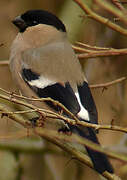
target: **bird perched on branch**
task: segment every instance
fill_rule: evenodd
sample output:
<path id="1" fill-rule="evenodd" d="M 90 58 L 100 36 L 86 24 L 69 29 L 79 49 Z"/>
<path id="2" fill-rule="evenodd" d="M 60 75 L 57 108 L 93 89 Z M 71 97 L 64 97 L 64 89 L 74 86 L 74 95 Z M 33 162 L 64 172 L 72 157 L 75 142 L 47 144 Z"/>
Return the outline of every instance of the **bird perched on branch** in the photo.
<path id="1" fill-rule="evenodd" d="M 96 107 L 87 82 L 78 59 L 73 50 L 67 38 L 66 28 L 65 27 L 61 20 L 51 13 L 43 10 L 30 10 L 19 16 L 13 20 L 13 24 L 17 26 L 19 30 L 19 32 L 13 42 L 11 48 L 10 63 L 10 67 L 13 77 L 15 81 L 22 93 L 30 97 L 36 94 L 38 97 L 42 98 L 49 97 L 61 103 L 81 121 L 86 121 L 90 123 L 97 123 L 98 117 Z M 113 169 L 108 159 L 104 153 L 97 152 L 87 147 L 85 147 L 93 163 L 95 169 L 100 173 L 107 171 L 113 174 Z M 70 131 L 90 140 L 95 143 L 100 144 L 99 143 L 94 130 L 92 128 L 77 126 L 67 124 Z M 51 102 L 43 102 L 43 107 L 49 108 L 58 111 L 58 108 Z"/>

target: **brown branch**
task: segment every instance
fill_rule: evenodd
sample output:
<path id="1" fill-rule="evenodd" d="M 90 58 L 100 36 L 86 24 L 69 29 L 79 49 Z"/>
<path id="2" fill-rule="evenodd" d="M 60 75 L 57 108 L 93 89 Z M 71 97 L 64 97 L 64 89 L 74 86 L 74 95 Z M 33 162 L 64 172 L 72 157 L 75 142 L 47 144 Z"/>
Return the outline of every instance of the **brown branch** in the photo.
<path id="1" fill-rule="evenodd" d="M 77 120 L 79 121 L 75 122 L 74 120 L 67 118 L 62 117 L 64 116 L 59 116 L 58 114 L 58 116 L 55 114 L 47 112 L 48 113 L 43 115 L 45 115 L 45 118 L 58 118 L 72 125 L 78 125 L 86 127 L 90 127 L 93 128 L 97 130 L 103 129 L 108 130 L 119 131 L 125 133 L 127 133 L 127 129 L 126 127 L 122 127 L 113 125 L 104 125 L 96 124 L 92 124 L 85 122 Z M 4 117 L 5 115 L 9 117 L 12 115 L 18 114 L 22 114 L 36 112 L 38 113 L 38 111 L 42 112 L 42 113 L 47 111 L 44 110 L 43 112 L 43 109 L 37 109 L 37 108 L 33 110 L 19 111 L 12 112 L 11 110 L 11 112 L 1 111 L 0 114 L 2 114 Z"/>
<path id="2" fill-rule="evenodd" d="M 72 45 L 72 47 L 76 52 L 85 53 L 90 53 L 94 51 L 87 49 L 80 47 L 78 47 L 74 45 Z"/>
<path id="3" fill-rule="evenodd" d="M 41 115 L 45 116 L 44 117 L 57 118 L 58 118 L 72 125 L 80 125 L 85 127 L 89 127 L 93 128 L 97 130 L 102 129 L 117 131 L 124 132 L 122 133 L 127 133 L 127 128 L 123 127 L 116 126 L 112 125 L 103 125 L 93 124 L 82 121 L 79 121 L 77 118 L 76 120 L 65 117 L 62 115 L 56 113 L 49 110 L 43 109 L 42 108 L 40 109 L 33 105 L 16 99 L 15 98 L 11 98 L 4 95 L 1 95 L 0 93 L 0 98 L 7 100 L 14 103 L 19 104 L 23 106 L 27 107 L 40 114 Z M 24 99 L 28 99 L 30 101 L 42 101 L 43 99 L 44 98 L 38 99 L 40 98 L 36 99 L 30 98 L 19 96 L 17 96 Z M 15 113 L 15 112 L 8 112 L 11 114 L 8 116 L 16 114 Z M 3 112 L 3 115 L 7 114 L 5 113 L 7 112 Z M 30 112 L 30 111 L 33 112 L 30 109 L 29 114 Z M 20 112 L 17 113 L 18 115 Z M 53 100 L 52 100 L 52 101 L 56 102 Z M 25 113 L 24 110 L 23 113 Z M 27 113 L 29 112 L 27 111 L 26 111 Z M 22 110 L 21 112 L 22 113 Z"/>
<path id="4" fill-rule="evenodd" d="M 107 83 L 98 84 L 92 85 L 90 85 L 90 88 L 106 88 L 113 85 L 124 81 L 127 80 L 127 77 L 122 77 L 120 78 Z"/>
<path id="5" fill-rule="evenodd" d="M 18 123 L 25 127 L 26 127 L 26 122 L 24 118 L 18 115 L 13 113 L 14 114 L 10 114 L 6 115 L 9 116 L 7 117 Z M 8 113 L 10 109 L 8 108 L 7 107 L 7 106 L 0 104 L 0 111 L 3 112 L 7 114 Z M 9 109 L 9 110 L 8 111 L 8 109 Z"/>
<path id="6" fill-rule="evenodd" d="M 58 136 L 56 139 L 52 138 L 54 136 L 50 136 L 51 130 L 50 132 L 47 128 L 46 133 L 43 129 L 43 132 L 42 129 L 40 133 L 40 127 L 39 129 L 37 128 L 36 127 L 36 131 L 35 128 L 33 129 L 35 133 L 36 134 L 40 136 L 41 136 L 54 144 L 55 144 L 60 147 L 67 152 L 69 152 L 71 155 L 75 155 L 75 158 L 79 160 L 87 165 L 91 168 L 93 168 L 92 162 L 90 160 L 88 156 L 84 154 L 84 155 L 81 156 L 80 153 L 81 152 L 79 152 L 74 148 L 69 147 L 69 146 L 64 143 L 60 141 L 58 141 Z M 20 120 L 17 116 L 17 115 L 14 114 L 12 115 L 13 114 L 9 115 L 9 118 L 22 125 L 26 128 L 28 128 L 28 123 L 25 122 L 24 124 L 24 120 L 23 118 L 21 122 Z M 7 107 L 0 104 L 0 111 L 3 111 L 7 113 L 9 112 Z M 44 135 L 43 133 L 44 131 Z"/>
<path id="7" fill-rule="evenodd" d="M 59 117 L 64 120 L 68 123 L 76 125 L 81 125 L 87 127 L 85 126 L 90 127 L 92 127 L 98 129 L 102 128 L 105 129 L 119 130 L 121 131 L 122 129 L 122 132 L 125 131 L 127 132 L 127 128 L 123 128 L 115 126 L 107 125 L 100 125 L 92 124 L 81 121 L 75 122 L 75 121 L 60 115 L 53 112 L 42 109 L 38 109 L 37 107 L 30 104 L 25 103 L 21 101 L 14 99 L 13 100 L 5 96 L 1 95 L 0 94 L 0 98 L 2 97 L 7 100 L 11 100 L 9 101 L 17 103 L 19 104 L 30 108 L 30 109 L 34 109 L 35 111 L 43 113 L 44 112 L 42 111 L 47 112 L 46 117 L 52 117 L 57 118 Z M 26 126 L 30 125 L 30 122 L 29 121 L 26 121 L 29 122 L 29 123 L 25 123 L 27 122 L 22 119 L 20 120 L 16 118 L 15 113 L 11 113 L 10 115 L 6 108 L 2 107 L 2 109 L 0 105 L 0 110 L 4 112 L 2 113 L 4 113 L 9 114 L 9 117 L 14 120 L 16 119 L 16 123 L 17 122 L 21 124 L 25 127 L 28 127 Z M 48 114 L 49 112 L 49 116 Z M 92 146 L 91 148 L 93 148 Z M 122 158 L 121 160 L 123 160 Z"/>
<path id="8" fill-rule="evenodd" d="M 68 123 L 71 123 L 73 125 L 74 123 L 75 125 L 78 120 L 75 116 L 76 119 L 74 120 L 72 120 L 59 114 L 52 111 L 40 108 L 37 107 L 29 103 L 16 99 L 15 98 L 10 96 L 10 97 L 0 94 L 0 98 L 11 102 L 16 104 L 21 105 L 25 107 L 29 108 L 33 110 L 35 110 L 35 112 L 36 112 L 41 116 L 45 117 L 52 118 L 55 120 L 56 119 L 60 119 Z M 29 102 L 30 100 L 33 101 L 44 101 L 45 99 L 46 98 L 38 99 L 32 99 L 28 98 Z M 7 113 L 5 112 L 3 112 L 3 116 L 7 115 Z M 27 99 L 27 97 L 23 97 L 23 99 Z M 54 101 L 55 104 L 56 102 L 57 101 L 52 100 L 53 101 Z M 15 114 L 14 112 L 11 114 Z M 70 111 L 69 114 L 71 113 Z M 18 113 L 19 115 L 19 112 Z"/>
<path id="9" fill-rule="evenodd" d="M 72 113 L 63 105 L 59 102 L 52 99 L 50 97 L 46 98 L 30 98 L 20 95 L 18 95 L 14 93 L 7 91 L 1 88 L 0 89 L 1 91 L 9 95 L 10 95 L 10 99 L 12 99 L 14 97 L 22 99 L 29 101 L 38 101 L 42 102 L 46 101 L 44 102 L 48 101 L 52 102 L 54 105 L 58 106 L 66 113 L 76 121 L 78 120 L 76 116 Z"/>
<path id="10" fill-rule="evenodd" d="M 92 148 L 93 149 L 98 151 L 100 152 L 104 152 L 110 156 L 111 157 L 119 159 L 123 161 L 127 161 L 126 157 L 123 156 L 123 155 L 112 152 L 110 152 L 103 148 L 98 146 L 96 150 L 96 145 L 95 147 L 93 142 L 93 144 L 92 144 L 88 142 L 83 139 L 83 142 L 80 138 L 76 137 L 79 139 L 74 138 L 75 139 L 70 139 L 70 137 L 67 137 L 63 136 L 64 143 L 62 143 L 63 144 L 65 145 L 65 141 L 66 139 L 69 143 L 72 140 L 74 141 L 75 140 L 80 143 Z M 55 143 L 55 140 L 60 140 L 60 144 L 62 139 L 61 139 L 60 133 L 58 137 L 58 134 L 56 138 L 57 139 L 54 139 L 54 136 L 50 136 L 51 130 L 49 130 L 49 133 L 47 129 L 46 130 L 46 134 L 44 131 L 44 134 L 38 134 L 41 132 L 39 131 L 37 130 L 41 130 L 42 133 L 43 132 L 43 128 L 41 127 L 42 128 L 37 128 L 36 134 L 37 134 L 41 136 L 45 136 L 46 139 L 50 138 L 53 143 Z M 6 97 L 2 95 L 0 95 L 0 97 L 2 97 L 7 100 L 11 100 L 9 101 L 17 103 L 24 106 L 25 106 L 24 102 L 22 102 L 18 100 L 8 97 Z M 23 126 L 27 128 L 28 126 L 29 128 L 31 123 L 29 121 L 25 121 L 21 122 L 17 119 L 19 118 L 14 118 L 12 119 L 19 123 L 23 125 Z M 74 152 L 77 154 L 76 159 L 80 160 L 80 161 L 85 163 L 86 164 L 85 162 L 86 160 L 82 154 L 81 156 L 81 160 L 80 157 L 79 152 L 75 149 L 73 147 Z M 34 109 L 35 107 L 30 104 L 27 104 L 26 102 L 26 107 L 30 107 L 30 109 Z M 69 123 L 69 120 L 72 125 L 73 123 L 73 122 L 77 123 L 75 125 L 78 123 L 74 121 L 68 118 L 67 119 Z M 43 109 L 39 109 L 36 107 L 37 112 L 41 113 L 42 111 L 43 113 Z M 56 114 L 52 113 L 50 115 L 49 113 L 49 117 L 54 114 L 53 118 L 58 118 L 59 116 L 59 115 L 55 117 L 55 115 Z M 68 151 L 66 152 L 70 151 L 73 156 L 73 152 L 67 147 Z M 4 114 L 5 112 L 4 113 L 5 110 L 7 114 L 7 109 L 6 107 L 4 111 L 2 108 L 3 112 Z M 64 148 L 64 147 L 60 145 L 60 148 L 61 146 L 63 150 Z M 48 117 L 48 110 L 47 112 L 47 117 Z M 113 176 L 115 175 L 111 176 L 113 178 L 115 177 Z M 58 144 L 56 145 L 59 145 L 59 141 Z M 107 173 L 106 171 L 104 174 Z M 12 117 L 11 115 L 10 118 Z M 65 121 L 64 117 L 63 118 Z M 1 111 L 1 107 L 0 109 Z M 47 137 L 48 135 L 49 137 Z M 110 177 L 110 173 L 109 175 Z M 50 113 L 50 110 L 49 112 Z M 34 129 L 35 131 L 35 128 Z M 72 138 L 73 136 L 71 137 Z M 81 161 L 82 160 L 84 161 Z M 107 175 L 106 176 L 107 178 Z"/>
<path id="11" fill-rule="evenodd" d="M 100 150 L 100 146 L 99 146 L 96 144 L 89 141 L 86 139 L 85 138 L 85 142 L 83 137 L 83 139 L 78 137 L 79 136 L 73 135 L 73 137 L 69 137 L 69 139 L 67 136 L 59 134 L 53 131 L 49 131 L 47 134 L 47 131 L 41 128 L 42 129 L 38 128 L 36 128 L 34 129 L 36 134 L 55 144 L 67 152 L 76 159 L 83 163 L 84 164 L 85 164 L 89 167 L 93 169 L 93 165 L 90 160 L 88 156 L 87 156 L 83 153 L 79 151 L 73 147 L 71 146 L 67 143 L 68 141 L 73 142 L 75 141 L 73 140 L 76 140 L 82 144 L 86 145 L 87 143 L 92 147 L 92 145 L 91 145 L 90 144 L 92 144 L 94 148 L 94 145 L 97 146 L 98 146 L 98 150 Z M 120 178 L 114 174 L 111 174 L 106 171 L 101 175 L 103 176 L 110 180 L 120 180 Z M 125 161 L 125 159 L 123 156 L 123 160 Z M 101 148 L 103 149 L 102 146 Z M 106 152 L 108 152 L 107 150 Z"/>
<path id="12" fill-rule="evenodd" d="M 54 144 L 55 144 L 60 147 L 67 152 L 71 154 L 71 156 L 74 156 L 74 158 L 87 165 L 94 170 L 93 165 L 89 157 L 86 155 L 80 152 L 74 147 L 73 147 L 67 143 L 65 141 L 70 142 L 74 137 L 74 140 L 76 136 L 72 136 L 70 140 L 70 135 L 69 137 L 64 135 L 58 134 L 59 133 L 52 130 L 40 128 L 34 128 L 33 130 L 35 134 L 36 134 L 46 139 Z M 24 120 L 22 119 L 23 122 L 21 122 L 21 118 L 19 121 L 19 118 L 16 116 L 11 116 L 9 117 L 13 119 L 11 120 L 14 120 L 25 127 L 28 128 L 28 123 L 24 123 Z M 113 175 L 107 172 L 105 172 L 101 175 L 107 178 L 108 179 L 113 180 L 115 175 L 113 173 Z M 8 112 L 8 108 L 6 107 L 2 107 L 2 109 L 0 104 L 0 110 L 4 110 L 4 111 Z M 126 161 L 126 156 L 124 159 L 123 156 L 121 156 L 121 160 L 122 160 Z M 76 139 L 76 140 L 81 142 L 82 140 Z M 102 149 L 106 152 L 108 151 L 103 149 L 105 148 L 100 148 Z M 117 158 L 119 158 L 118 155 L 119 156 L 118 154 L 113 156 L 117 156 Z M 83 140 L 83 144 L 85 143 L 85 140 Z M 89 145 L 93 148 L 92 146 L 94 145 Z M 110 156 L 112 156 L 111 153 Z M 88 143 L 87 141 L 86 143 Z M 64 141 L 64 144 L 63 142 Z"/>
<path id="13" fill-rule="evenodd" d="M 120 1 L 121 0 L 112 0 L 112 2 L 115 6 L 116 4 L 116 8 L 117 7 L 122 11 L 125 13 L 127 13 L 126 9 L 124 7 Z"/>
<path id="14" fill-rule="evenodd" d="M 76 44 L 82 47 L 87 48 L 91 50 L 111 50 L 115 48 L 100 47 L 94 46 L 92 46 L 84 43 L 78 42 L 76 42 Z M 75 46 L 74 48 L 76 48 Z"/>
<path id="15" fill-rule="evenodd" d="M 86 4 L 81 2 L 81 0 L 74 0 L 74 2 L 76 2 L 87 15 L 89 15 L 90 18 L 95 20 L 103 24 L 116 31 L 124 35 L 127 35 L 127 30 L 112 22 L 108 19 L 101 16 L 91 10 Z"/>
<path id="16" fill-rule="evenodd" d="M 28 110 L 14 111 L 15 112 L 11 111 L 6 113 L 7 112 L 1 111 L 0 110 L 0 114 L 4 115 L 3 116 L 7 115 L 20 114 L 27 114 L 28 113 L 39 112 L 37 111 L 42 109 L 36 109 L 34 110 Z"/>
<path id="17" fill-rule="evenodd" d="M 84 59 L 85 57 L 85 59 L 92 58 L 103 57 L 114 56 L 118 55 L 117 56 L 123 55 L 127 55 L 127 48 L 123 48 L 125 49 L 112 49 L 100 51 L 92 51 L 87 53 L 79 54 L 78 55 L 79 60 L 80 59 Z M 77 47 L 76 46 L 75 50 L 79 50 L 79 51 L 81 50 Z M 82 51 L 83 53 L 83 49 L 82 47 Z"/>
<path id="18" fill-rule="evenodd" d="M 64 134 L 60 134 L 56 131 L 52 130 L 48 130 L 43 128 L 38 128 L 38 127 L 34 129 L 36 133 L 37 132 L 38 134 L 38 131 L 40 136 L 41 134 L 41 132 L 45 134 L 54 139 L 56 139 L 60 141 L 63 140 L 65 142 L 75 142 L 79 144 L 81 144 L 99 152 L 104 153 L 108 156 L 112 158 L 114 158 L 120 160 L 124 162 L 127 162 L 127 158 L 126 156 L 119 153 L 111 152 L 113 151 L 108 151 L 107 148 L 102 147 L 99 145 L 87 139 L 76 135 L 77 134 L 73 134 L 70 136 L 68 136 Z M 50 132 L 45 132 L 48 131 Z"/>
<path id="19" fill-rule="evenodd" d="M 5 66 L 9 65 L 9 61 L 7 60 L 3 60 L 5 61 L 0 61 L 0 66 Z"/>
<path id="20" fill-rule="evenodd" d="M 74 46 L 75 45 L 72 46 L 74 50 L 80 53 L 81 53 L 83 54 L 78 54 L 78 58 L 88 58 L 104 57 L 110 56 L 127 55 L 127 48 L 120 49 L 110 48 L 105 48 L 93 46 L 79 42 L 77 42 L 77 46 L 78 45 L 82 47 Z"/>
<path id="21" fill-rule="evenodd" d="M 94 0 L 100 7 L 104 9 L 113 14 L 127 25 L 127 20 L 126 16 L 123 11 L 120 10 L 107 1 L 105 0 Z"/>

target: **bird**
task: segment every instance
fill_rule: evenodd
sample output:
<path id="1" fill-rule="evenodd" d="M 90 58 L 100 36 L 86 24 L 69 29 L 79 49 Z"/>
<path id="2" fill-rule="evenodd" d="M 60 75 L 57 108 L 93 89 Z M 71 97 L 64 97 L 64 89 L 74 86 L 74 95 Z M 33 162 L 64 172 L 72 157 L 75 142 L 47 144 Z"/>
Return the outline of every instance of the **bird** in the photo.
<path id="1" fill-rule="evenodd" d="M 66 28 L 62 21 L 56 16 L 50 12 L 44 10 L 38 9 L 33 10 L 29 10 L 20 15 L 15 18 L 12 22 L 18 29 L 18 33 L 12 43 L 10 53 L 10 70 L 15 83 L 22 93 L 23 94 L 30 97 L 36 96 L 40 98 L 45 98 L 49 97 L 56 101 L 60 102 L 63 105 L 81 121 L 97 124 L 98 122 L 98 115 L 96 106 L 90 90 L 88 82 L 85 76 L 79 61 L 68 39 L 67 34 Z M 93 163 L 94 169 L 98 172 L 102 174 L 104 171 L 108 171 L 110 173 L 114 173 L 113 167 L 109 161 L 108 157 L 103 153 L 99 152 L 93 150 L 88 147 L 85 147 L 89 156 Z M 66 130 L 67 130 L 91 141 L 99 145 L 100 145 L 94 129 L 93 128 L 67 124 Z M 59 108 L 55 106 L 52 102 L 43 102 L 42 106 L 59 112 Z M 64 116 L 68 116 L 66 113 Z"/>

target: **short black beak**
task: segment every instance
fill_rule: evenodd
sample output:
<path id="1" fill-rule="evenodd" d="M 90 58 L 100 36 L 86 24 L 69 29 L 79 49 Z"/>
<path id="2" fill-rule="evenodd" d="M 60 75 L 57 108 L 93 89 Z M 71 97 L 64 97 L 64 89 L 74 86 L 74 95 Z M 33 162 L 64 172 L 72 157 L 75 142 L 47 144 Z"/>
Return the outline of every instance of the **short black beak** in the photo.
<path id="1" fill-rule="evenodd" d="M 25 22 L 21 17 L 22 16 L 17 16 L 12 22 L 13 24 L 19 28 L 20 32 L 23 32 L 26 28 L 27 26 Z"/>

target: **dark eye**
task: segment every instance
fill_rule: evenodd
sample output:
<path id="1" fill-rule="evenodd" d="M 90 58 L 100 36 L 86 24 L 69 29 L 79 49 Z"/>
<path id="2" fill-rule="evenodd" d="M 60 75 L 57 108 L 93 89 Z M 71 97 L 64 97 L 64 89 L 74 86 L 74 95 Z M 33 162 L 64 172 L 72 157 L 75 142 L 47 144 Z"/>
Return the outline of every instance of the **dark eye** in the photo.
<path id="1" fill-rule="evenodd" d="M 33 24 L 37 24 L 37 20 L 36 22 L 34 19 Z"/>

